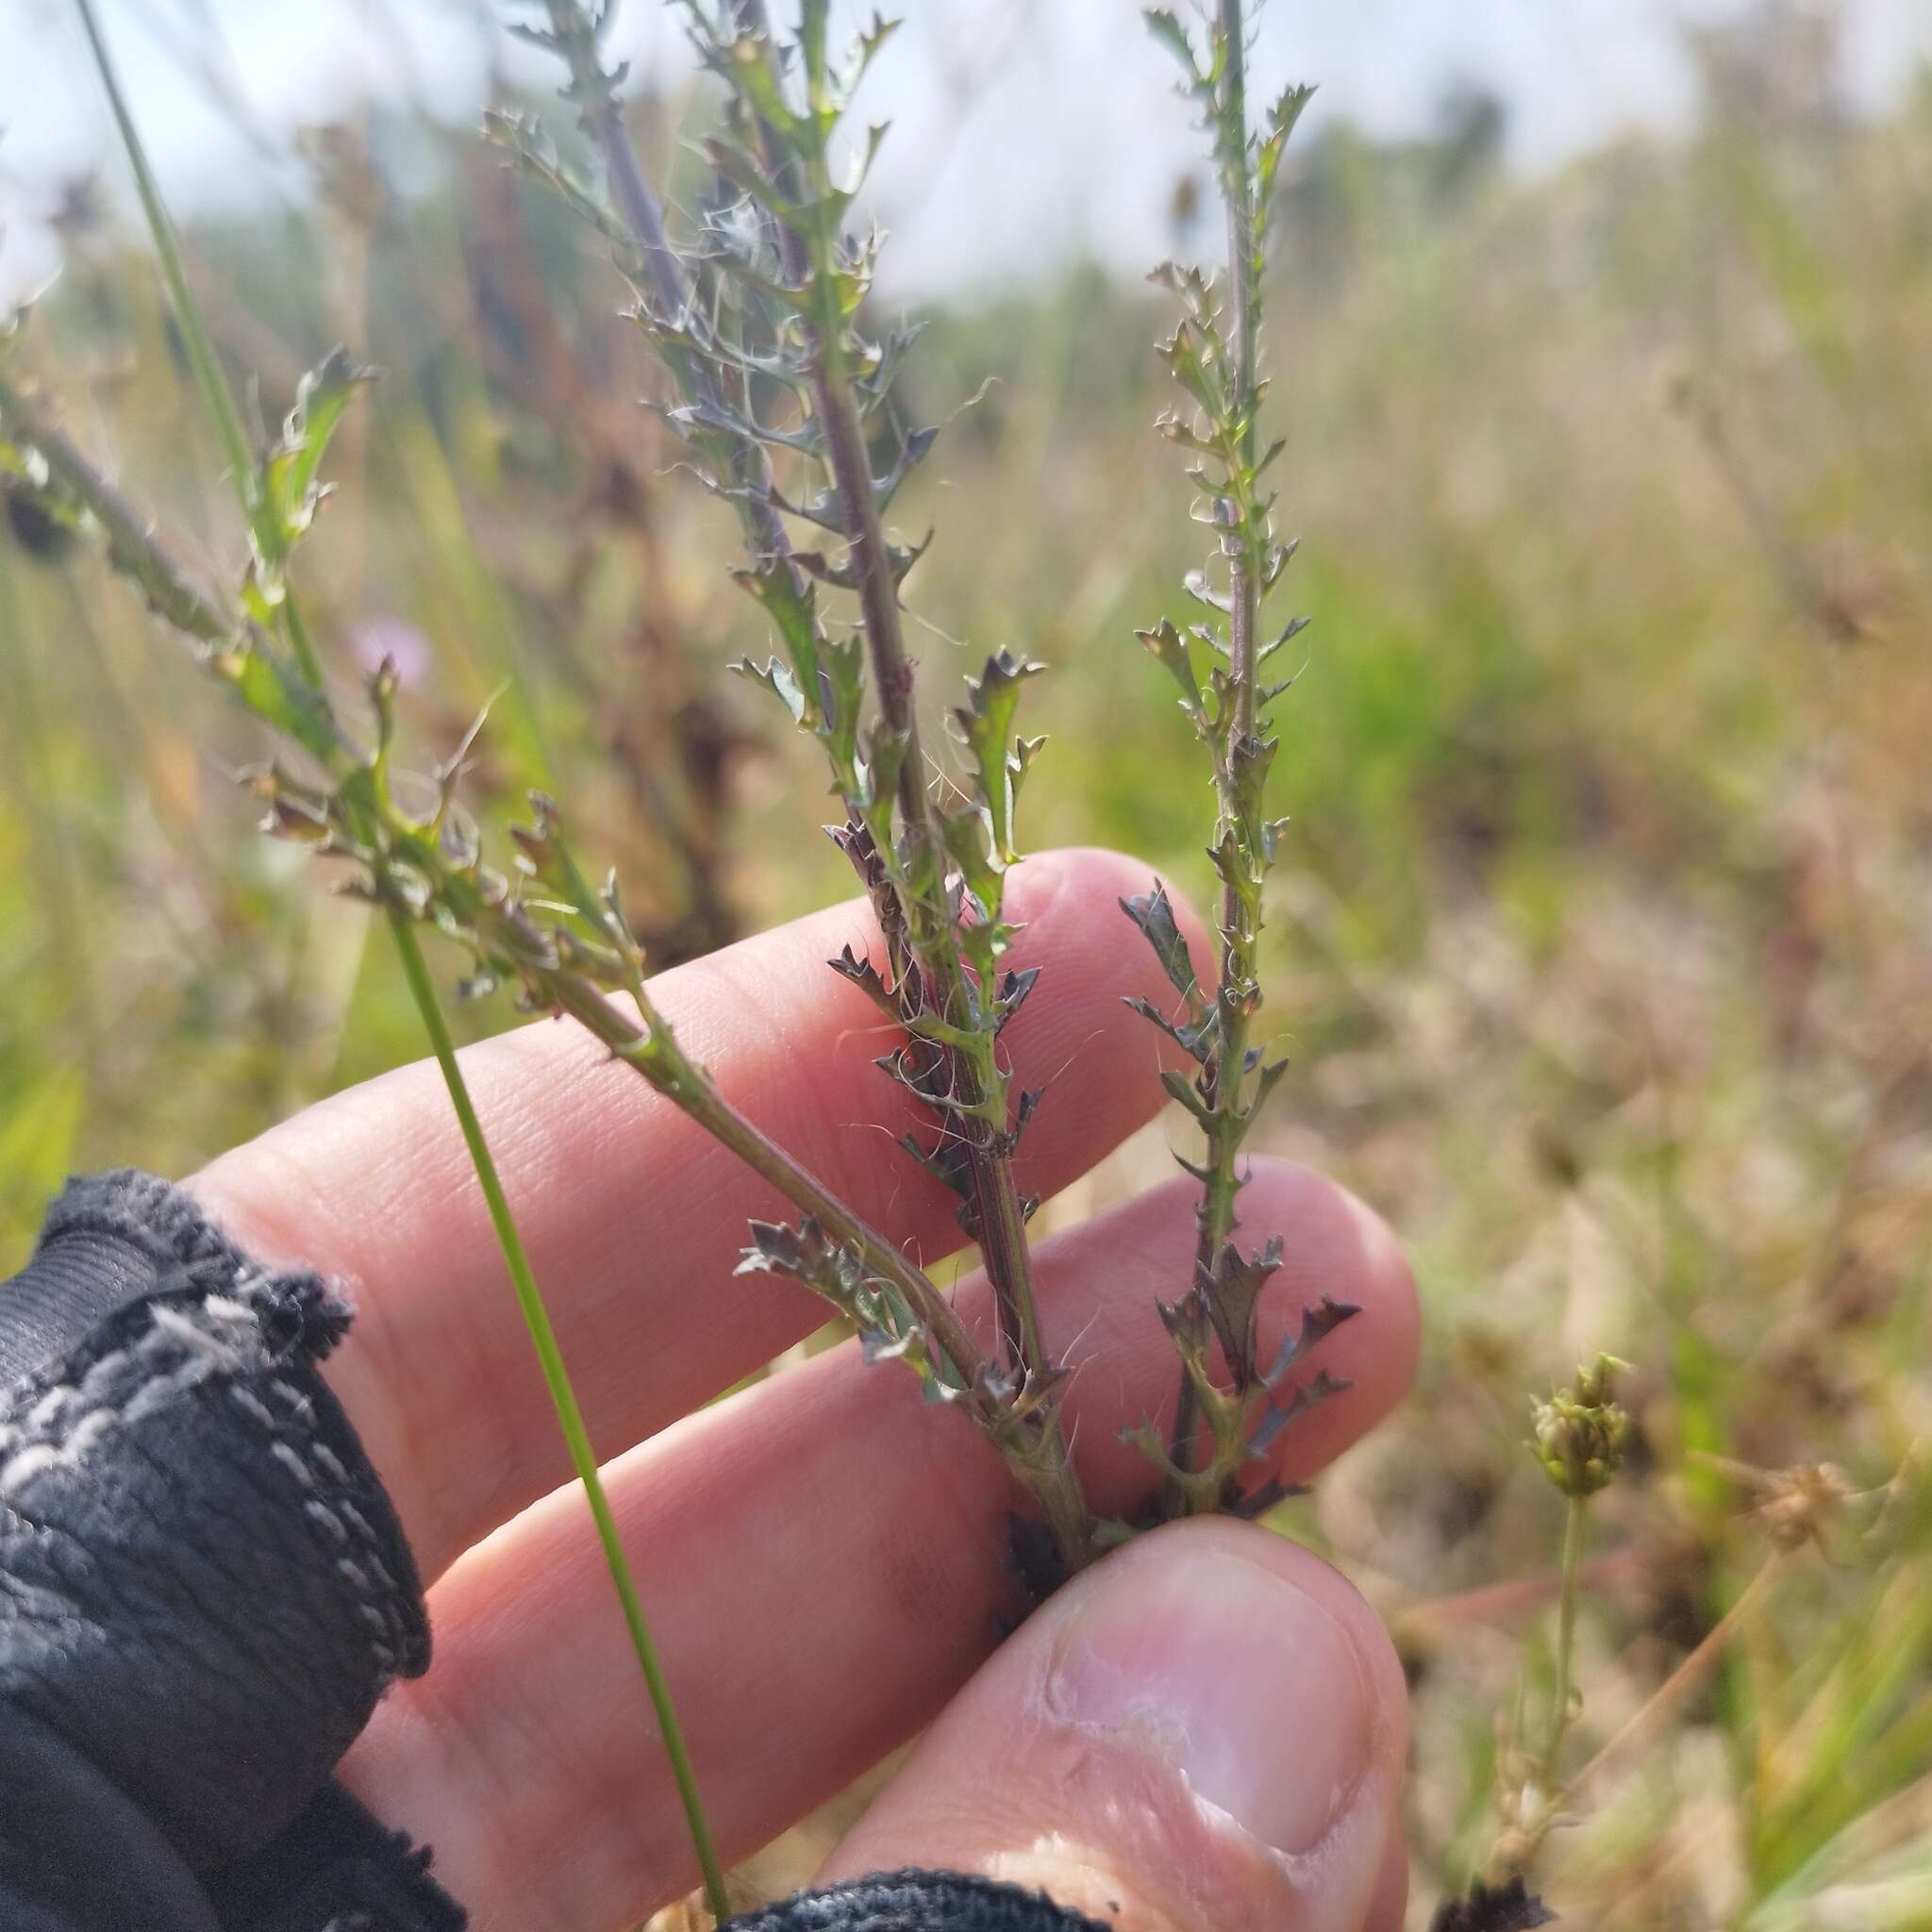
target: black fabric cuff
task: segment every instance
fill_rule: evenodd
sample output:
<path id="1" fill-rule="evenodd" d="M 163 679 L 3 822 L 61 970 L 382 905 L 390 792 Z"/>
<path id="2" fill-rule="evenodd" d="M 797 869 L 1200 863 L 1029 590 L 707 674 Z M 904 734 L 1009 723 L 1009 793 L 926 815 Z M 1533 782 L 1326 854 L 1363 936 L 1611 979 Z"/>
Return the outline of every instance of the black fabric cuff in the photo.
<path id="1" fill-rule="evenodd" d="M 389 1683 L 428 1667 L 429 1637 L 421 1582 L 391 1505 L 317 1366 L 345 1332 L 350 1315 L 313 1272 L 270 1272 L 226 1241 L 185 1193 L 150 1175 L 123 1171 L 72 1182 L 51 1209 L 29 1266 L 0 1288 L 0 1926 L 13 1932 L 460 1932 L 465 1916 L 428 1875 L 428 1855 L 385 1828 L 329 1777 Z M 899 1871 L 801 1894 L 732 1920 L 728 1932 L 1104 1932 L 1036 1892 L 957 1874 Z"/>
<path id="2" fill-rule="evenodd" d="M 1071 1912 L 1040 1892 L 979 1877 L 910 1869 L 867 1876 L 830 1888 L 804 1892 L 732 1920 L 723 1932 L 1109 1932 L 1103 1923 Z"/>
<path id="3" fill-rule="evenodd" d="M 373 1840 L 344 1795 L 318 1833 L 310 1808 L 391 1680 L 425 1669 L 430 1646 L 422 1587 L 394 1511 L 317 1365 L 347 1329 L 348 1314 L 315 1274 L 269 1272 L 231 1244 L 179 1190 L 125 1170 L 71 1183 L 50 1211 L 30 1265 L 0 1290 L 0 1898 L 12 1904 L 8 1925 L 241 1927 L 212 1903 L 302 1819 L 311 1829 L 294 1842 L 343 1855 Z M 441 1932 L 462 1922 L 439 1892 L 419 1887 L 426 1905 L 415 1917 L 369 1919 L 380 1932 Z"/>

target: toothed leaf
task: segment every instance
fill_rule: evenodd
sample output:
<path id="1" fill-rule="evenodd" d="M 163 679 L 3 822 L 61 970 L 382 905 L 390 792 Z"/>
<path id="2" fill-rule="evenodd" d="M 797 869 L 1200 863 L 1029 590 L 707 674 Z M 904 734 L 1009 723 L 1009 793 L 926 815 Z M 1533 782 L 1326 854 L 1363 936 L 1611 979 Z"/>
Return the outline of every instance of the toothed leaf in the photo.
<path id="1" fill-rule="evenodd" d="M 1200 987 L 1185 937 L 1180 933 L 1165 886 L 1157 880 L 1153 892 L 1119 900 L 1123 909 L 1147 939 L 1171 984 L 1191 1002 L 1199 997 Z"/>
<path id="2" fill-rule="evenodd" d="M 1238 1391 L 1248 1388 L 1257 1377 L 1257 1312 L 1259 1297 L 1269 1279 L 1281 1266 L 1283 1241 L 1277 1236 L 1253 1257 L 1243 1257 L 1232 1241 L 1223 1244 L 1211 1269 L 1198 1268 L 1196 1285 L 1213 1325 Z"/>

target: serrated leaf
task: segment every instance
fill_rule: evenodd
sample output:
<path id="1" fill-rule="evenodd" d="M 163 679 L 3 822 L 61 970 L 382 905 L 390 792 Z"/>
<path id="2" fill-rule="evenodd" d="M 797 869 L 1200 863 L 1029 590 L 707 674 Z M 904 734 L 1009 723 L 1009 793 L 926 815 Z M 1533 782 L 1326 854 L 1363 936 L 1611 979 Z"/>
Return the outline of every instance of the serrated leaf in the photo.
<path id="1" fill-rule="evenodd" d="M 1144 1421 L 1137 1424 L 1122 1428 L 1119 1441 L 1141 1450 L 1164 1480 L 1180 1480 L 1183 1474 L 1171 1459 L 1165 1441 L 1151 1422 Z"/>
<path id="2" fill-rule="evenodd" d="M 1245 1257 L 1231 1241 L 1223 1244 L 1211 1270 L 1197 1266 L 1196 1288 L 1208 1313 L 1238 1391 L 1248 1389 L 1257 1377 L 1257 1311 L 1259 1296 L 1282 1261 L 1282 1240 L 1277 1235 L 1258 1253 Z"/>
<path id="3" fill-rule="evenodd" d="M 1261 663 L 1306 629 L 1312 620 L 1307 615 L 1298 615 L 1291 620 L 1279 634 L 1263 646 L 1257 654 L 1257 663 Z"/>
<path id="4" fill-rule="evenodd" d="M 1180 1102 L 1193 1117 L 1205 1126 L 1214 1118 L 1212 1112 L 1201 1098 L 1192 1082 L 1183 1074 L 1171 1070 L 1163 1070 L 1159 1076 L 1162 1087 L 1171 1096 Z"/>
<path id="5" fill-rule="evenodd" d="M 983 908 L 998 906 L 999 872 L 990 845 L 989 816 L 983 807 L 968 806 L 953 811 L 940 810 L 941 830 L 946 850 L 966 888 Z"/>
<path id="6" fill-rule="evenodd" d="M 885 476 L 874 479 L 874 494 L 880 510 L 887 508 L 904 479 L 928 454 L 940 432 L 938 425 L 927 425 L 909 432 L 902 442 L 892 466 Z"/>
<path id="7" fill-rule="evenodd" d="M 969 703 L 953 713 L 961 740 L 974 758 L 974 791 L 987 814 L 989 861 L 996 872 L 1017 861 L 1015 817 L 1018 779 L 1024 769 L 1023 758 L 1014 745 L 1011 727 L 1017 709 L 1021 682 L 1045 669 L 1041 664 L 1017 658 L 1004 649 L 987 659 L 980 678 L 968 680 Z"/>
<path id="8" fill-rule="evenodd" d="M 281 437 L 264 462 L 261 488 L 283 551 L 306 533 L 325 492 L 316 478 L 336 427 L 359 391 L 375 381 L 375 371 L 356 363 L 345 348 L 338 347 L 301 379 L 294 407 L 285 421 Z"/>
<path id="9" fill-rule="evenodd" d="M 913 1134 L 908 1132 L 898 1137 L 897 1144 L 920 1165 L 953 1192 L 963 1198 L 970 1198 L 972 1191 L 970 1150 L 962 1138 L 956 1134 L 941 1134 L 929 1148 Z"/>
<path id="10" fill-rule="evenodd" d="M 875 13 L 870 25 L 858 36 L 854 55 L 848 64 L 841 89 L 848 98 L 856 90 L 880 51 L 904 24 L 899 18 L 885 18 Z"/>
<path id="11" fill-rule="evenodd" d="M 1257 225 L 1259 229 L 1274 187 L 1281 156 L 1298 120 L 1316 90 L 1312 84 L 1290 85 L 1270 111 L 1256 159 L 1256 192 Z"/>
<path id="12" fill-rule="evenodd" d="M 1190 1002 L 1200 997 L 1200 985 L 1184 935 L 1180 932 L 1165 887 L 1158 879 L 1152 893 L 1122 898 L 1118 904 L 1146 937 L 1171 984 Z"/>
<path id="13" fill-rule="evenodd" d="M 1201 710 L 1203 698 L 1191 656 L 1179 632 L 1171 621 L 1163 619 L 1156 628 L 1140 630 L 1135 633 L 1180 688 L 1182 706 L 1191 713 Z"/>
<path id="14" fill-rule="evenodd" d="M 1220 1024 L 1218 1008 L 1211 1005 L 1206 1008 L 1197 1020 L 1179 1022 L 1173 1021 L 1150 1000 L 1142 996 L 1124 996 L 1124 1003 L 1178 1043 L 1191 1058 L 1204 1066 L 1211 1057 Z"/>
<path id="15" fill-rule="evenodd" d="M 1191 81 L 1199 76 L 1199 65 L 1192 42 L 1178 16 L 1169 8 L 1143 9 L 1143 20 L 1148 31 L 1183 66 Z"/>
<path id="16" fill-rule="evenodd" d="M 821 634 L 818 652 L 818 695 L 819 731 L 833 767 L 835 781 L 841 792 L 859 791 L 858 764 L 864 681 L 865 651 L 862 640 L 855 634 L 830 638 Z"/>
<path id="17" fill-rule="evenodd" d="M 800 583 L 783 558 L 760 558 L 752 567 L 733 572 L 733 580 L 763 606 L 776 626 L 791 666 L 793 688 L 800 697 L 801 708 L 794 714 L 803 724 L 815 723 L 820 719 L 821 652 L 815 591 L 809 583 Z"/>
<path id="18" fill-rule="evenodd" d="M 1319 1303 L 1305 1308 L 1299 1330 L 1286 1338 L 1273 1363 L 1261 1379 L 1271 1389 L 1276 1387 L 1293 1367 L 1307 1357 L 1314 1348 L 1339 1326 L 1360 1312 L 1359 1306 L 1339 1301 L 1325 1293 Z"/>
<path id="19" fill-rule="evenodd" d="M 889 1021 L 898 1022 L 899 1014 L 897 1001 L 879 971 L 868 958 L 859 958 L 848 944 L 837 958 L 827 962 L 832 970 L 864 991 Z"/>
<path id="20" fill-rule="evenodd" d="M 1020 1008 L 1039 979 L 1041 968 L 1035 966 L 1005 974 L 998 990 L 995 1032 L 1001 1031 Z"/>
<path id="21" fill-rule="evenodd" d="M 1266 1456 L 1281 1433 L 1310 1409 L 1324 1401 L 1346 1391 L 1352 1385 L 1323 1369 L 1307 1383 L 1297 1388 L 1286 1403 L 1277 1405 L 1271 1402 L 1250 1440 L 1249 1452 L 1255 1458 Z"/>
<path id="22" fill-rule="evenodd" d="M 1256 824 L 1259 822 L 1267 777 L 1278 746 L 1278 740 L 1257 736 L 1246 737 L 1236 743 L 1230 749 L 1230 764 L 1234 786 L 1235 809 L 1244 824 Z"/>
<path id="23" fill-rule="evenodd" d="M 855 770 L 858 785 L 848 804 L 860 811 L 871 839 L 873 862 L 877 865 L 879 853 L 890 848 L 891 829 L 896 791 L 907 750 L 908 738 L 883 718 L 876 719 L 869 732 L 864 758 Z"/>
<path id="24" fill-rule="evenodd" d="M 1158 345 L 1158 352 L 1176 382 L 1206 410 L 1211 420 L 1221 420 L 1230 412 L 1216 367 L 1211 363 L 1200 324 L 1183 319 L 1167 341 Z"/>
<path id="25" fill-rule="evenodd" d="M 1197 569 L 1187 573 L 1183 580 L 1186 591 L 1198 602 L 1225 615 L 1232 613 L 1232 599 L 1227 593 L 1216 591 L 1204 573 Z"/>
<path id="26" fill-rule="evenodd" d="M 1254 1098 L 1247 1110 L 1247 1116 L 1250 1120 L 1257 1113 L 1288 1069 L 1290 1062 L 1286 1058 L 1262 1067 Z"/>
<path id="27" fill-rule="evenodd" d="M 857 352 L 860 372 L 855 385 L 864 397 L 868 411 L 876 406 L 890 390 L 907 353 L 923 329 L 923 324 L 913 323 L 889 333 L 879 343 L 859 343 Z"/>
<path id="28" fill-rule="evenodd" d="M 808 703 L 791 670 L 774 658 L 761 666 L 747 658 L 727 667 L 734 673 L 771 691 L 785 707 L 794 724 L 804 724 Z"/>

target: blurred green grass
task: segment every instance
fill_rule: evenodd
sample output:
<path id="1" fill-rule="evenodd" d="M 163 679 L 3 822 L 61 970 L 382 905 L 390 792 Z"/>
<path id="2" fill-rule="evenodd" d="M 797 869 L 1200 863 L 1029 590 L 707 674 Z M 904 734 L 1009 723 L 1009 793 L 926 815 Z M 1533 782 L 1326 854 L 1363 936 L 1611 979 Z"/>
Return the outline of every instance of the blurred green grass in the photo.
<path id="1" fill-rule="evenodd" d="M 1423 1387 L 1402 1418 L 1288 1513 L 1392 1616 L 1418 1694 L 1417 1911 L 1484 1849 L 1498 1737 L 1525 1650 L 1535 1696 L 1559 1514 L 1520 1446 L 1529 1394 L 1601 1346 L 1637 1362 L 1638 1470 L 1600 1506 L 1583 1652 L 1584 1739 L 1600 1743 L 1695 1650 L 1767 1557 L 1749 1491 L 1699 1455 L 1774 1469 L 1824 1460 L 1890 1502 L 1848 1507 L 1823 1557 L 1790 1562 L 1659 1736 L 1596 1784 L 1543 1864 L 1568 1925 L 1932 1926 L 1932 1487 L 1924 1469 L 1932 1214 L 1932 84 L 1880 125 L 1722 113 L 1683 146 L 1631 143 L 1524 185 L 1456 139 L 1391 150 L 1339 133 L 1306 158 L 1280 239 L 1270 341 L 1298 602 L 1315 617 L 1274 774 L 1292 829 L 1271 935 L 1270 1010 L 1294 1051 L 1271 1138 L 1363 1191 L 1409 1241 L 1430 1321 Z M 332 464 L 340 483 L 308 573 L 328 631 L 403 657 L 411 736 L 425 770 L 497 692 L 474 800 L 494 821 L 533 783 L 553 788 L 672 956 L 845 892 L 810 765 L 723 671 L 759 639 L 729 584 L 726 520 L 675 475 L 608 270 L 554 213 L 454 140 L 445 188 L 413 200 L 388 193 L 358 131 L 319 145 L 314 213 L 192 239 L 218 336 L 275 419 L 302 370 L 340 337 L 389 372 Z M 229 774 L 261 749 L 92 560 L 43 557 L 16 515 L 0 541 L 0 1265 L 13 1262 L 64 1172 L 125 1161 L 177 1174 L 321 1094 L 421 1052 L 389 954 L 293 852 L 257 838 Z M 1171 609 L 1199 545 L 1175 462 L 1149 426 L 1162 406 L 1156 297 L 1075 271 L 1052 289 L 936 316 L 908 375 L 921 414 L 958 418 L 895 514 L 940 538 L 909 585 L 931 700 L 1001 643 L 1050 660 L 1029 715 L 1054 741 L 1027 792 L 1031 842 L 1109 841 L 1205 900 L 1208 788 L 1133 628 Z M 21 352 L 129 490 L 223 562 L 237 541 L 146 267 L 94 229 Z M 1161 1173 L 1165 1127 L 1136 1141 L 1063 1214 Z M 515 1023 L 502 1001 L 458 1009 L 470 1035 Z"/>

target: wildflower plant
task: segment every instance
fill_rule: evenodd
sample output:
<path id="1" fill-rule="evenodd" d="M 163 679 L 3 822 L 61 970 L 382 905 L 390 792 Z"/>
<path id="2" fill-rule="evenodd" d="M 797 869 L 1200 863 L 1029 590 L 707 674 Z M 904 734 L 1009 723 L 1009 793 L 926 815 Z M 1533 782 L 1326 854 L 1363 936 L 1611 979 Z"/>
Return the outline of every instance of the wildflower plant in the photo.
<path id="1" fill-rule="evenodd" d="M 1224 282 L 1170 261 L 1152 277 L 1179 299 L 1183 315 L 1160 352 L 1184 403 L 1159 419 L 1161 433 L 1194 458 L 1186 473 L 1199 493 L 1194 515 L 1216 532 L 1212 570 L 1190 573 L 1185 589 L 1208 616 L 1183 630 L 1168 618 L 1138 635 L 1178 688 L 1180 707 L 1209 755 L 1217 815 L 1209 856 L 1222 889 L 1217 974 L 1204 986 L 1163 888 L 1124 902 L 1182 1004 L 1176 1015 L 1134 1003 L 1197 1064 L 1196 1075 L 1164 1074 L 1167 1089 L 1199 1124 L 1206 1144 L 1200 1162 L 1176 1157 L 1201 1186 L 1193 1279 L 1161 1315 L 1181 1359 L 1175 1424 L 1167 1446 L 1150 1427 L 1136 1437 L 1164 1475 L 1163 1514 L 1260 1510 L 1282 1495 L 1273 1483 L 1243 1491 L 1243 1470 L 1294 1417 L 1342 1386 L 1324 1371 L 1284 1395 L 1288 1375 L 1355 1308 L 1324 1297 L 1270 1362 L 1258 1357 L 1257 1305 L 1283 1253 L 1279 1237 L 1248 1253 L 1236 1241 L 1241 1149 L 1264 1103 L 1288 1068 L 1258 1042 L 1263 891 L 1287 823 L 1268 816 L 1267 779 L 1279 743 L 1267 725 L 1269 708 L 1291 684 L 1276 668 L 1308 620 L 1297 615 L 1265 637 L 1262 614 L 1296 547 L 1276 538 L 1269 475 L 1286 441 L 1262 442 L 1258 423 L 1268 383 L 1259 372 L 1262 282 L 1270 210 L 1287 142 L 1313 90 L 1290 86 L 1253 128 L 1247 105 L 1245 21 L 1240 0 L 1223 0 L 1204 48 L 1172 9 L 1150 10 L 1146 24 L 1182 67 L 1182 87 L 1209 136 L 1227 219 L 1228 262 Z M 1211 1357 L 1216 1341 L 1228 1376 L 1225 1388 Z"/>
<path id="2" fill-rule="evenodd" d="M 1061 1410 L 1069 1372 L 1043 1333 L 1016 1153 L 1042 1095 L 1017 1088 L 1001 1041 L 1039 974 L 1007 968 L 1006 884 L 1021 856 L 1016 809 L 1042 742 L 1019 728 L 1024 687 L 1042 667 L 1004 648 L 991 652 L 946 713 L 955 754 L 944 788 L 934 789 L 900 597 L 927 541 L 902 542 L 886 522 L 896 491 L 936 437 L 905 422 L 894 382 L 917 331 L 870 329 L 865 309 L 880 238 L 850 227 L 883 127 L 866 130 L 850 168 L 839 164 L 855 92 L 892 29 L 877 20 L 841 58 L 829 46 L 827 0 L 803 0 L 794 32 L 775 35 L 758 0 L 681 0 L 692 45 L 724 92 L 724 114 L 703 151 L 715 183 L 690 235 L 673 239 L 627 137 L 601 42 L 611 6 L 553 0 L 522 32 L 555 56 L 606 178 L 601 189 L 575 176 L 533 118 L 492 114 L 487 131 L 518 170 L 561 197 L 610 249 L 668 384 L 657 404 L 700 485 L 732 508 L 744 542 L 735 579 L 757 606 L 778 649 L 738 665 L 822 751 L 835 805 L 829 831 L 858 874 L 880 928 L 877 957 L 847 951 L 828 965 L 874 1001 L 893 1042 L 877 1063 L 928 1118 L 903 1151 L 958 1195 L 959 1224 L 982 1253 L 997 1318 L 985 1349 L 925 1272 L 749 1121 L 683 1047 L 658 1008 L 618 881 L 578 858 L 556 801 L 535 793 L 508 859 L 487 853 L 461 783 L 483 718 L 421 790 L 402 781 L 394 663 L 383 662 L 349 708 L 304 611 L 298 553 L 329 491 L 322 477 L 331 437 L 372 376 L 340 350 L 309 375 L 277 438 L 257 448 L 191 298 L 177 246 L 86 0 L 76 1 L 131 161 L 189 362 L 214 424 L 248 531 L 248 558 L 228 585 L 203 584 L 67 435 L 30 383 L 0 365 L 0 458 L 10 487 L 58 525 L 90 528 L 157 615 L 279 741 L 281 753 L 244 774 L 269 830 L 336 865 L 338 889 L 380 909 L 447 1085 L 616 1585 L 680 1785 L 714 1909 L 724 1896 L 677 1727 L 561 1357 L 458 1061 L 417 932 L 429 925 L 467 954 L 466 994 L 508 989 L 529 1009 L 567 1015 L 780 1191 L 797 1218 L 751 1224 L 742 1267 L 800 1280 L 858 1329 L 869 1358 L 903 1361 L 932 1401 L 961 1411 L 1005 1458 L 1041 1525 L 1016 1531 L 1016 1554 L 1033 1579 L 1068 1575 L 1139 1526 L 1095 1520 L 1082 1493 Z M 1251 127 L 1241 0 L 1223 0 L 1200 47 L 1172 11 L 1149 13 L 1209 132 L 1229 221 L 1225 276 L 1169 265 L 1156 274 L 1183 311 L 1161 353 L 1185 400 L 1159 426 L 1188 453 L 1216 565 L 1187 582 L 1207 621 L 1143 631 L 1208 757 L 1217 815 L 1209 855 L 1223 888 L 1215 972 L 1202 981 L 1162 887 L 1125 903 L 1174 988 L 1174 1007 L 1134 1002 L 1195 1065 L 1167 1086 L 1201 1126 L 1199 1243 L 1191 1277 L 1159 1311 L 1179 1355 L 1177 1419 L 1165 1441 L 1150 1423 L 1132 1432 L 1162 1476 L 1147 1521 L 1220 1509 L 1256 1515 L 1283 1493 L 1247 1470 L 1296 1416 L 1341 1386 L 1324 1372 L 1294 1379 L 1350 1307 L 1325 1299 L 1264 1359 L 1257 1308 L 1282 1252 L 1237 1241 L 1241 1147 L 1285 1065 L 1259 1043 L 1263 891 L 1283 833 L 1265 802 L 1280 657 L 1304 620 L 1264 636 L 1262 612 L 1293 551 L 1274 535 L 1259 368 L 1263 245 L 1282 153 L 1308 91 L 1291 88 Z"/>

